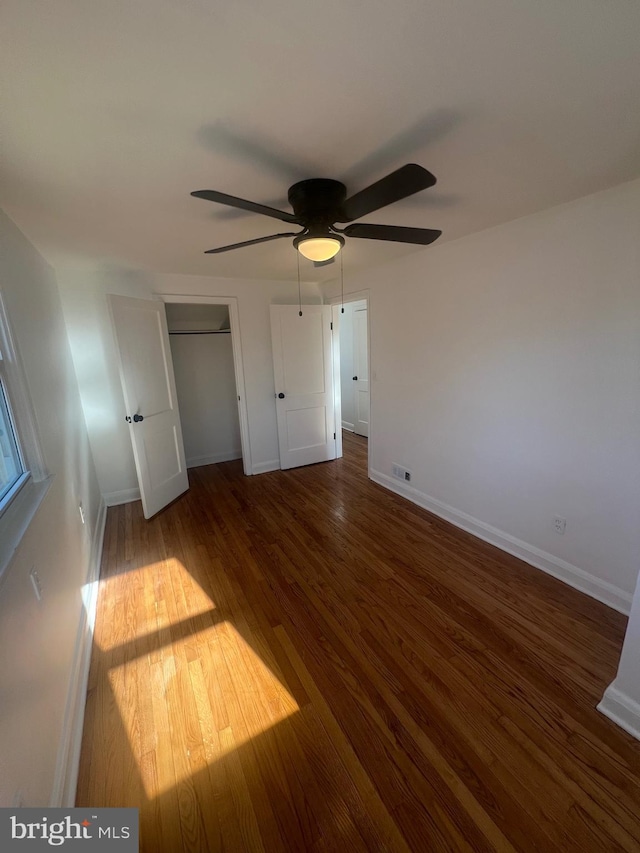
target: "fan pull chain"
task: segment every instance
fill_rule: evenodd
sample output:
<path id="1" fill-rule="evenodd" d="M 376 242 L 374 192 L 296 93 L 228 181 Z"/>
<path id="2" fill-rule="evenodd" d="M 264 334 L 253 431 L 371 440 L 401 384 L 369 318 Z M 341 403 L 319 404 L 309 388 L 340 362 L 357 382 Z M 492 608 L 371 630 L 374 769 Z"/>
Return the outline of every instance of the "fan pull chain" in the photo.
<path id="1" fill-rule="evenodd" d="M 298 288 L 299 298 L 299 316 L 302 317 L 301 300 L 301 296 L 300 273 L 300 269 L 299 252 L 296 251 L 297 263 Z"/>
<path id="2" fill-rule="evenodd" d="M 343 263 L 343 249 L 340 252 L 340 261 L 341 283 L 341 299 L 342 303 L 341 308 L 341 313 L 344 314 L 344 286 Z"/>

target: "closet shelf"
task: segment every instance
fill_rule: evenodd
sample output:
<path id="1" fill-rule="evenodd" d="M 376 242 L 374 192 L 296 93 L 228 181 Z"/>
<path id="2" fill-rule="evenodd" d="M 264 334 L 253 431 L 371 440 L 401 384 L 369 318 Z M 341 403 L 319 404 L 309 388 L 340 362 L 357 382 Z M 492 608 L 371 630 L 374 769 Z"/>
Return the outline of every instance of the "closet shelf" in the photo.
<path id="1" fill-rule="evenodd" d="M 169 331 L 169 335 L 198 335 L 221 334 L 230 334 L 232 330 L 228 329 L 220 329 L 218 330 L 179 330 Z"/>

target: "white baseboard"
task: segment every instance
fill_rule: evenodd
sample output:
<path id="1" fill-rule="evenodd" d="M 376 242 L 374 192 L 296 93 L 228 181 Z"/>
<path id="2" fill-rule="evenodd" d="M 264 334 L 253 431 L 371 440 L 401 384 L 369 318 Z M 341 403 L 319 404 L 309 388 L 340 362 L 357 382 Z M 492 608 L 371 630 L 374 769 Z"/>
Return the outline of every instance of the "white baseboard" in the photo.
<path id="1" fill-rule="evenodd" d="M 256 475 L 257 474 L 265 473 L 277 470 L 280 470 L 280 459 L 276 460 L 272 460 L 267 462 L 255 464 L 252 467 L 252 474 Z"/>
<path id="2" fill-rule="evenodd" d="M 596 708 L 602 713 L 634 737 L 640 740 L 640 704 L 616 687 L 614 681 L 606 690 L 602 700 Z"/>
<path id="3" fill-rule="evenodd" d="M 632 595 L 605 581 L 549 553 L 535 547 L 442 502 L 375 470 L 369 470 L 369 476 L 373 481 L 409 500 L 443 519 L 535 567 L 544 571 L 626 615 L 630 612 Z"/>
<path id="4" fill-rule="evenodd" d="M 86 582 L 82 590 L 83 604 L 81 610 L 73 660 L 72 673 L 65 711 L 63 730 L 59 748 L 52 792 L 50 802 L 51 807 L 74 807 L 79 767 L 87 687 L 92 648 L 98 585 L 103 547 L 106 519 L 106 505 L 103 499 L 99 509 L 94 532 Z"/>
<path id="5" fill-rule="evenodd" d="M 342 428 L 352 432 L 354 431 L 354 424 L 352 423 L 347 422 L 343 420 L 342 423 Z"/>
<path id="6" fill-rule="evenodd" d="M 134 488 L 130 489 L 103 494 L 103 499 L 107 507 L 115 506 L 136 501 L 141 499 L 139 488 Z"/>
<path id="7" fill-rule="evenodd" d="M 242 450 L 240 449 L 201 456 L 187 458 L 186 462 L 187 468 L 190 468 L 230 461 L 242 458 Z"/>

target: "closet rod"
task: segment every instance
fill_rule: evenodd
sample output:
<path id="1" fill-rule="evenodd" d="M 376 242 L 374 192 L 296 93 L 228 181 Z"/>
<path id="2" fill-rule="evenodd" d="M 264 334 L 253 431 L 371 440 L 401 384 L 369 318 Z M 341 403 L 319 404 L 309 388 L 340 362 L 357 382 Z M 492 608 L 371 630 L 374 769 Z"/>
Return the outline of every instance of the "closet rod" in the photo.
<path id="1" fill-rule="evenodd" d="M 181 330 L 169 331 L 169 335 L 197 335 L 220 334 L 230 334 L 232 330 L 228 329 L 221 329 L 219 330 Z"/>

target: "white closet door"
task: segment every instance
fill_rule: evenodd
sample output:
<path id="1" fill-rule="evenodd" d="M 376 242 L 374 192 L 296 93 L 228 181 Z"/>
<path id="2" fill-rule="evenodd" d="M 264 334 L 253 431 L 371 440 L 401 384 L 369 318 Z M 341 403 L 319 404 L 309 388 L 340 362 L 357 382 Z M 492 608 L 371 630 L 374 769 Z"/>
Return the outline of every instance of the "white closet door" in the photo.
<path id="1" fill-rule="evenodd" d="M 331 334 L 331 306 L 303 306 L 301 317 L 298 306 L 272 305 L 271 320 L 278 432 L 281 468 L 285 469 L 335 459 L 336 453 Z"/>
<path id="2" fill-rule="evenodd" d="M 119 357 L 121 379 L 128 423 L 145 518 L 151 517 L 189 488 L 164 302 L 109 295 L 109 300 Z"/>

